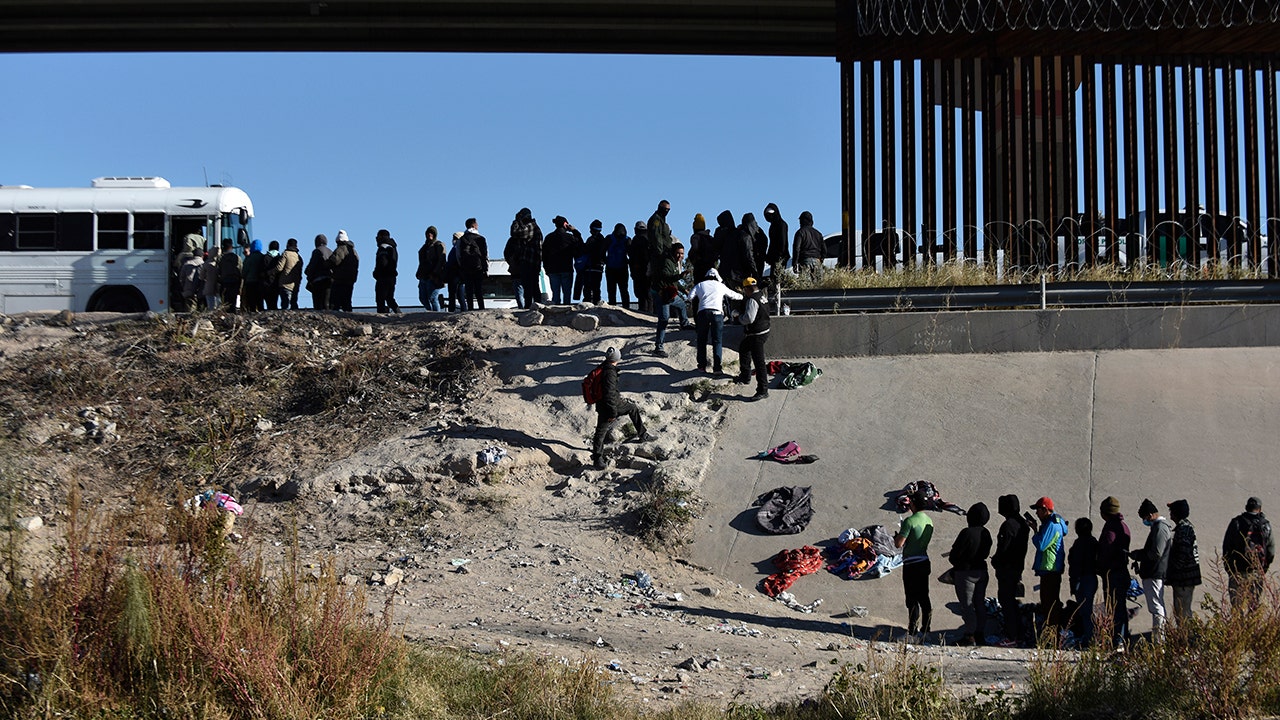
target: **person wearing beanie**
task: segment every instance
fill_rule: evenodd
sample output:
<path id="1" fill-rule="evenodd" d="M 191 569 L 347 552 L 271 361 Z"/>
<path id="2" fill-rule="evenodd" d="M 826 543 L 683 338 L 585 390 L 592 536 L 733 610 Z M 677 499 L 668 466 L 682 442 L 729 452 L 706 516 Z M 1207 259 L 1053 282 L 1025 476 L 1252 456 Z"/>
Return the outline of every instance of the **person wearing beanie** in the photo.
<path id="1" fill-rule="evenodd" d="M 931 572 L 931 565 L 928 555 L 928 548 L 934 528 L 931 518 L 924 511 L 928 501 L 923 491 L 917 491 L 908 499 L 912 514 L 901 521 L 899 529 L 894 538 L 895 546 L 901 549 L 903 558 L 902 575 L 905 601 L 908 611 L 907 635 L 913 638 L 931 633 L 931 602 L 929 594 L 929 583 Z"/>
<path id="2" fill-rule="evenodd" d="M 419 282 L 419 299 L 425 310 L 431 312 L 441 312 L 440 296 L 446 286 L 445 277 L 446 252 L 443 243 L 438 237 L 438 232 L 435 226 L 429 226 L 424 233 L 424 242 L 418 251 L 418 267 L 415 275 Z"/>
<path id="3" fill-rule="evenodd" d="M 769 224 L 767 248 L 765 258 L 769 264 L 772 283 L 775 288 L 781 280 L 781 274 L 791 257 L 789 247 L 791 238 L 789 228 L 778 207 L 775 203 L 769 203 L 764 210 L 764 217 Z"/>
<path id="4" fill-rule="evenodd" d="M 647 226 L 644 221 L 637 221 L 634 226 L 633 235 L 628 248 L 628 262 L 631 273 L 631 279 L 637 303 L 637 309 L 641 312 L 652 312 L 653 308 L 650 303 L 648 269 L 649 263 L 649 250 Z"/>
<path id="5" fill-rule="evenodd" d="M 605 266 L 605 256 L 608 242 L 602 233 L 602 222 L 597 219 L 591 222 L 588 237 L 581 247 L 581 266 L 575 268 L 578 273 L 574 296 L 587 302 L 599 305 L 601 301 L 601 286 L 603 281 Z"/>
<path id="6" fill-rule="evenodd" d="M 353 243 L 344 230 L 340 229 L 335 240 L 335 249 L 326 262 L 332 271 L 333 283 L 331 293 L 331 305 L 334 310 L 353 312 L 352 295 L 358 276 L 359 258 Z"/>
<path id="7" fill-rule="evenodd" d="M 298 310 L 297 300 L 300 293 L 303 267 L 296 238 L 289 238 L 286 243 L 286 247 L 277 261 L 277 290 L 279 294 L 280 308 L 284 310 Z"/>
<path id="8" fill-rule="evenodd" d="M 616 305 L 620 295 L 624 309 L 630 309 L 631 305 L 628 283 L 628 253 L 631 241 L 623 223 L 616 223 L 612 233 L 606 239 L 605 262 L 605 278 L 609 305 Z"/>
<path id="9" fill-rule="evenodd" d="M 722 359 L 724 316 L 724 305 L 727 298 L 742 300 L 743 295 L 727 287 L 721 280 L 717 270 L 710 267 L 704 274 L 702 280 L 694 288 L 691 295 L 691 309 L 694 313 L 697 341 L 697 369 L 699 373 L 706 373 L 708 368 L 707 355 L 707 344 L 709 339 L 712 345 L 713 373 L 717 376 L 722 375 Z"/>
<path id="10" fill-rule="evenodd" d="M 798 218 L 800 226 L 793 237 L 793 269 L 816 276 L 822 272 L 825 255 L 825 240 L 821 232 L 815 229 L 812 214 L 808 211 L 803 211 Z"/>
<path id="11" fill-rule="evenodd" d="M 1172 588 L 1173 604 L 1173 619 L 1180 627 L 1193 616 L 1193 600 L 1195 588 L 1202 582 L 1197 540 L 1194 527 L 1189 518 L 1189 505 L 1188 500 L 1182 499 L 1168 503 L 1170 518 L 1174 523 L 1173 535 L 1165 584 Z"/>
<path id="12" fill-rule="evenodd" d="M 987 560 L 992 548 L 992 538 L 986 526 L 990 518 L 989 510 L 984 503 L 978 502 L 970 507 L 966 513 L 967 527 L 959 532 L 951 548 L 949 558 L 953 571 L 954 585 L 963 620 L 960 637 L 954 645 L 983 645 L 985 637 L 986 609 L 985 605 L 986 591 L 989 581 Z"/>
<path id="13" fill-rule="evenodd" d="M 314 242 L 315 247 L 304 269 L 304 274 L 307 280 L 306 289 L 311 294 L 313 302 L 313 310 L 330 310 L 330 293 L 332 282 L 332 271 L 327 261 L 333 252 L 328 246 L 328 237 L 322 233 L 316 235 Z"/>
<path id="14" fill-rule="evenodd" d="M 546 236 L 542 248 L 542 261 L 551 286 L 551 303 L 556 305 L 571 304 L 574 279 L 574 260 L 579 254 L 584 243 L 581 233 L 568 222 L 567 218 L 558 215 L 553 220 L 554 230 Z"/>
<path id="15" fill-rule="evenodd" d="M 1005 518 L 997 532 L 995 551 L 990 561 L 997 581 L 997 599 L 1004 612 L 1005 639 L 999 644 L 1007 648 L 1024 644 L 1024 629 L 1022 621 L 1021 599 L 1025 593 L 1022 580 L 1031 530 L 1031 526 L 1023 516 L 1019 497 L 1015 494 L 999 496 L 997 508 L 998 513 Z"/>
<path id="16" fill-rule="evenodd" d="M 1098 541 L 1093 535 L 1093 522 L 1087 517 L 1079 517 L 1074 524 L 1076 537 L 1068 552 L 1067 571 L 1070 594 L 1076 603 L 1076 609 L 1068 621 L 1077 635 L 1078 644 L 1082 647 L 1091 645 L 1094 630 L 1093 610 L 1098 584 L 1097 564 L 1096 564 Z"/>
<path id="17" fill-rule="evenodd" d="M 1242 603 L 1251 609 L 1257 606 L 1261 591 L 1261 578 L 1269 569 L 1275 558 L 1275 543 L 1270 523 L 1262 511 L 1262 503 L 1258 497 L 1249 497 L 1246 503 L 1244 512 L 1231 520 L 1224 536 L 1222 554 L 1229 581 L 1228 589 L 1233 606 Z"/>
<path id="18" fill-rule="evenodd" d="M 655 438 L 646 431 L 642 413 L 635 402 L 622 398 L 619 388 L 619 377 L 618 364 L 621 359 L 621 354 L 615 347 L 609 347 L 606 351 L 604 360 L 599 367 L 601 386 L 600 400 L 596 403 L 597 423 L 592 442 L 591 458 L 594 469 L 601 470 L 607 468 L 603 453 L 603 447 L 609 431 L 616 420 L 623 416 L 628 416 L 636 433 L 636 442 L 650 442 Z"/>
<path id="19" fill-rule="evenodd" d="M 1061 582 L 1065 567 L 1065 539 L 1068 533 L 1068 525 L 1064 518 L 1054 511 L 1054 503 L 1050 497 L 1042 497 L 1030 507 L 1035 510 L 1039 525 L 1032 537 L 1035 553 L 1032 569 L 1040 579 L 1040 598 L 1039 611 L 1047 628 L 1057 627 L 1059 619 Z"/>
<path id="20" fill-rule="evenodd" d="M 532 309 L 535 302 L 545 301 L 540 286 L 540 277 L 542 270 L 542 258 L 543 234 L 529 208 L 522 208 L 516 214 L 510 228 L 510 234 L 503 255 L 513 280 L 513 288 L 518 309 Z"/>
<path id="21" fill-rule="evenodd" d="M 1120 501 L 1112 495 L 1101 501 L 1099 510 L 1104 522 L 1099 538 L 1097 557 L 1097 571 L 1102 580 L 1104 604 L 1112 620 L 1113 643 L 1116 650 L 1122 650 L 1128 637 L 1128 615 L 1126 600 L 1130 582 L 1128 560 L 1131 538 L 1129 529 L 1120 510 Z"/>
<path id="22" fill-rule="evenodd" d="M 375 263 L 372 275 L 375 281 L 375 300 L 378 314 L 384 314 L 392 312 L 398 315 L 402 313 L 394 297 L 398 274 L 398 250 L 396 242 L 387 229 L 380 229 L 375 237 L 376 246 Z"/>
<path id="23" fill-rule="evenodd" d="M 242 308 L 248 312 L 258 312 L 264 309 L 263 289 L 266 261 L 265 244 L 259 239 L 254 239 L 244 260 L 241 295 Z"/>
<path id="24" fill-rule="evenodd" d="M 705 219 L 702 214 L 698 212 L 694 217 L 692 234 L 689 241 L 689 261 L 692 267 L 693 276 L 696 280 L 700 281 L 707 277 L 707 272 L 717 266 L 719 259 L 719 254 L 713 235 L 707 231 Z"/>
<path id="25" fill-rule="evenodd" d="M 1160 515 L 1158 508 L 1150 499 L 1144 499 L 1139 508 L 1138 513 L 1144 524 L 1149 527 L 1148 537 L 1142 549 L 1131 552 L 1131 557 L 1135 562 L 1136 570 L 1141 580 L 1148 610 L 1152 617 L 1152 641 L 1162 641 L 1164 637 L 1164 627 L 1167 616 L 1164 599 L 1164 583 L 1167 572 L 1172 541 L 1173 525 Z"/>

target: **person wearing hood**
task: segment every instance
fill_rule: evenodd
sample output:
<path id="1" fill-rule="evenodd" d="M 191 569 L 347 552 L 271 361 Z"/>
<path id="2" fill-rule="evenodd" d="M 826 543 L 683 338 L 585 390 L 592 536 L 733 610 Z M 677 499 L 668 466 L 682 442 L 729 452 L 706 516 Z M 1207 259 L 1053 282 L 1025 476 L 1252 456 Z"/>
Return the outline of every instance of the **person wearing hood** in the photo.
<path id="1" fill-rule="evenodd" d="M 825 241 L 821 233 L 814 228 L 812 214 L 808 211 L 803 211 L 799 217 L 799 228 L 794 235 L 793 244 L 793 267 L 799 272 L 804 272 L 813 275 L 821 273 L 825 256 Z"/>
<path id="2" fill-rule="evenodd" d="M 718 225 L 713 237 L 720 250 L 720 273 L 728 285 L 736 287 L 741 285 L 746 278 L 758 275 L 753 247 L 749 237 L 745 237 L 734 224 L 734 219 L 731 211 L 725 210 L 717 216 Z"/>
<path id="3" fill-rule="evenodd" d="M 326 262 L 332 271 L 333 283 L 331 293 L 332 310 L 353 312 L 352 299 L 354 287 L 358 277 L 359 259 L 353 243 L 344 230 L 339 229 L 335 242 L 335 249 Z"/>
<path id="4" fill-rule="evenodd" d="M 1097 571 L 1102 580 L 1104 602 L 1107 612 L 1111 616 L 1114 647 L 1123 648 L 1128 636 L 1128 615 L 1126 600 L 1130 582 L 1128 567 L 1129 548 L 1131 540 L 1130 531 L 1120 511 L 1120 501 L 1112 495 L 1101 501 L 1099 510 L 1104 522 L 1099 538 L 1097 557 Z"/>
<path id="5" fill-rule="evenodd" d="M 590 224 L 588 237 L 581 248 L 582 265 L 577 271 L 581 287 L 575 289 L 575 297 L 580 297 L 587 302 L 599 305 L 601 300 L 601 288 L 605 266 L 605 252 L 608 243 L 602 232 L 603 222 L 596 218 Z"/>
<path id="6" fill-rule="evenodd" d="M 263 285 L 266 256 L 263 242 L 259 239 L 253 239 L 243 264 L 243 284 L 241 292 L 242 307 L 248 312 L 258 312 L 264 310 L 263 295 Z"/>
<path id="7" fill-rule="evenodd" d="M 314 241 L 315 247 L 304 270 L 304 274 L 307 279 L 306 289 L 310 292 L 313 302 L 313 310 L 330 310 L 330 294 L 332 283 L 332 270 L 328 262 L 332 252 L 328 245 L 328 237 L 322 233 L 316 235 Z"/>
<path id="8" fill-rule="evenodd" d="M 717 267 L 719 260 L 720 252 L 714 236 L 707 231 L 705 217 L 700 213 L 696 213 L 692 225 L 693 234 L 690 236 L 689 259 L 693 272 L 693 277 L 699 281 L 707 277 L 707 272 Z"/>
<path id="9" fill-rule="evenodd" d="M 1173 604 L 1173 618 L 1180 627 L 1193 616 L 1193 600 L 1195 588 L 1202 582 L 1197 540 L 1194 527 L 1189 518 L 1189 502 L 1182 498 L 1167 504 L 1171 520 L 1175 523 L 1173 533 L 1165 584 L 1172 588 Z"/>
<path id="10" fill-rule="evenodd" d="M 627 234 L 624 223 L 617 223 L 611 235 L 605 239 L 605 276 L 608 301 L 610 305 L 616 305 L 620 295 L 624 309 L 630 309 L 631 304 L 628 283 L 628 252 L 631 239 Z"/>
<path id="11" fill-rule="evenodd" d="M 950 550 L 949 559 L 953 569 L 954 585 L 964 624 L 957 645 L 980 645 L 984 643 L 986 618 L 985 601 L 989 577 L 987 560 L 992 548 L 992 538 L 986 526 L 991 516 L 985 503 L 979 502 L 970 507 L 966 514 L 968 526 L 959 533 Z"/>
<path id="12" fill-rule="evenodd" d="M 517 212 L 511 225 L 509 238 L 504 250 L 504 256 L 513 279 L 514 291 L 518 309 L 532 309 L 534 302 L 542 300 L 539 279 L 542 269 L 543 234 L 529 208 L 522 208 Z"/>
<path id="13" fill-rule="evenodd" d="M 278 268 L 278 286 L 280 298 L 280 308 L 286 310 L 298 310 L 298 298 L 300 293 L 303 267 L 296 238 L 289 238 L 286 242 L 286 246 L 277 262 Z"/>
<path id="14" fill-rule="evenodd" d="M 1056 627 L 1058 623 L 1061 583 L 1066 561 L 1065 540 L 1068 533 L 1068 525 L 1065 519 L 1054 511 L 1054 504 L 1051 498 L 1043 497 L 1031 506 L 1039 522 L 1039 527 L 1032 537 L 1032 542 L 1036 550 L 1033 562 L 1033 570 L 1040 579 L 1040 612 L 1047 627 Z"/>
<path id="15" fill-rule="evenodd" d="M 273 311 L 278 309 L 280 296 L 279 289 L 279 272 L 280 268 L 279 261 L 281 257 L 280 246 L 278 240 L 272 240 L 268 245 L 268 249 L 263 260 L 261 287 L 262 300 L 266 310 Z"/>
<path id="16" fill-rule="evenodd" d="M 628 248 L 628 264 L 630 269 L 632 284 L 637 304 L 637 309 L 641 312 L 652 312 L 654 307 L 650 304 L 649 285 L 649 250 L 647 226 L 644 221 L 637 221 L 634 226 L 633 236 Z"/>
<path id="17" fill-rule="evenodd" d="M 775 288 L 781 281 L 781 274 L 791 257 L 789 246 L 791 239 L 788 225 L 782 216 L 778 207 L 775 203 L 769 203 L 764 210 L 764 218 L 769 224 L 767 248 L 765 258 L 770 266 L 770 272 Z"/>
<path id="18" fill-rule="evenodd" d="M 396 242 L 387 229 L 379 229 L 375 240 L 377 248 L 375 256 L 375 263 L 372 275 L 375 281 L 375 300 L 378 313 L 383 314 L 390 312 L 401 315 L 401 311 L 395 299 L 394 295 L 398 274 L 398 251 Z"/>
<path id="19" fill-rule="evenodd" d="M 1169 521 L 1161 516 L 1156 505 L 1149 499 L 1144 499 L 1139 508 L 1139 515 L 1149 530 L 1148 537 L 1142 549 L 1130 552 L 1141 581 L 1147 606 L 1152 618 L 1152 639 L 1157 642 L 1163 640 L 1166 611 L 1164 597 L 1164 583 L 1167 572 L 1172 541 L 1173 527 Z"/>
<path id="20" fill-rule="evenodd" d="M 556 305 L 571 304 L 574 273 L 574 259 L 580 254 L 580 250 L 584 243 L 581 233 L 562 216 L 556 216 L 552 221 L 556 229 L 546 236 L 542 249 L 543 265 L 548 275 L 551 287 L 551 303 Z"/>
<path id="21" fill-rule="evenodd" d="M 695 286 L 691 294 L 692 309 L 695 314 L 695 325 L 697 336 L 697 371 L 704 374 L 708 368 L 706 347 L 709 339 L 713 348 L 713 371 L 716 376 L 722 374 L 722 354 L 725 298 L 731 298 L 742 301 L 743 295 L 729 288 L 721 281 L 718 271 L 714 268 L 709 268 L 704 275 L 704 279 Z"/>
<path id="22" fill-rule="evenodd" d="M 443 243 L 438 237 L 438 232 L 436 226 L 429 226 L 424 233 L 424 244 L 418 249 L 418 267 L 415 275 L 419 282 L 419 300 L 427 312 L 441 312 L 440 296 L 446 285 L 445 274 L 446 253 Z"/>
<path id="23" fill-rule="evenodd" d="M 1022 583 L 1031 528 L 1022 514 L 1020 501 L 1016 493 L 999 497 L 997 511 L 1005 519 L 997 531 L 995 551 L 990 561 L 997 581 L 997 599 L 1004 613 L 1005 640 L 1001 645 L 1012 646 L 1022 644 L 1024 637 L 1021 608 L 1021 599 L 1024 594 Z"/>
<path id="24" fill-rule="evenodd" d="M 753 260 L 753 276 L 758 279 L 762 277 L 767 259 L 768 239 L 765 233 L 758 225 L 753 213 L 748 212 L 743 215 L 738 230 L 743 242 L 750 247 Z"/>
<path id="25" fill-rule="evenodd" d="M 1087 517 L 1079 517 L 1074 524 L 1076 538 L 1068 551 L 1067 568 L 1069 591 L 1076 604 L 1076 609 L 1073 617 L 1068 620 L 1077 631 L 1080 646 L 1085 647 L 1091 645 L 1093 634 L 1093 610 L 1098 584 L 1096 558 L 1097 560 L 1098 541 L 1093 535 L 1093 522 Z"/>

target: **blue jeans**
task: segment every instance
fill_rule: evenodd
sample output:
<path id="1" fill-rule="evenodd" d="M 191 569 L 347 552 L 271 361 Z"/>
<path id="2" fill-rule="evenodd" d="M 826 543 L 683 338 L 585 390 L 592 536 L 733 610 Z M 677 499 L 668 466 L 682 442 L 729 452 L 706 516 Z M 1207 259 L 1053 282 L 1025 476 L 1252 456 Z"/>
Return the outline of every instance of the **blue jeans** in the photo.
<path id="1" fill-rule="evenodd" d="M 662 304 L 659 292 L 650 290 L 650 297 L 657 314 L 657 332 L 656 349 L 661 351 L 664 347 L 666 328 L 673 307 L 678 312 L 680 328 L 688 324 L 687 308 L 683 299 L 677 296 L 670 303 Z"/>
<path id="2" fill-rule="evenodd" d="M 697 346 L 697 369 L 701 371 L 707 369 L 707 359 L 706 346 L 709 338 L 713 346 L 713 370 L 720 373 L 722 365 L 722 348 L 724 321 L 724 314 L 707 309 L 699 311 L 696 316 Z"/>
<path id="3" fill-rule="evenodd" d="M 419 280 L 419 294 L 420 302 L 427 311 L 437 312 L 441 311 L 440 298 L 443 288 L 441 285 L 437 285 L 429 280 Z"/>
<path id="4" fill-rule="evenodd" d="M 573 272 L 565 273 L 550 273 L 548 277 L 551 288 L 551 304 L 571 304 L 571 295 L 573 283 Z"/>

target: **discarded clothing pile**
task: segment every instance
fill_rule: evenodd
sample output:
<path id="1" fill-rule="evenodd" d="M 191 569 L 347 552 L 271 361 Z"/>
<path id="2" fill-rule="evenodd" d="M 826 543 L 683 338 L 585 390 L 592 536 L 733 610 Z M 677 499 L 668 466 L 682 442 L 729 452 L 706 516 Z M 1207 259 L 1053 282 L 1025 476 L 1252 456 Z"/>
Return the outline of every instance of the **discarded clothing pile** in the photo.
<path id="1" fill-rule="evenodd" d="M 212 490 L 207 490 L 185 502 L 184 507 L 189 511 L 194 511 L 204 507 L 211 502 L 216 504 L 217 508 L 238 516 L 242 515 L 244 511 L 242 506 L 229 494 Z"/>
<path id="2" fill-rule="evenodd" d="M 759 507 L 756 517 L 757 523 L 764 531 L 773 534 L 794 534 L 803 531 L 813 516 L 811 488 L 807 487 L 779 487 L 761 495 L 753 502 L 752 507 Z"/>
<path id="3" fill-rule="evenodd" d="M 850 528 L 842 532 L 830 552 L 834 557 L 833 562 L 826 568 L 831 572 L 847 579 L 876 578 L 890 573 L 904 562 L 900 549 L 896 547 L 891 534 L 881 525 L 872 525 L 860 530 Z"/>
<path id="4" fill-rule="evenodd" d="M 478 466 L 485 466 L 495 464 L 508 457 L 507 451 L 500 446 L 494 445 L 477 452 L 477 462 Z"/>
<path id="5" fill-rule="evenodd" d="M 781 361 L 770 361 L 767 366 L 768 375 L 782 375 L 781 385 L 786 388 L 793 389 L 809 384 L 822 375 L 822 370 L 818 368 L 811 362 L 799 362 L 789 363 Z"/>
<path id="6" fill-rule="evenodd" d="M 783 550 L 772 559 L 779 571 L 764 579 L 762 583 L 764 593 L 772 598 L 791 587 L 797 579 L 805 575 L 817 572 L 823 565 L 821 550 L 815 547 L 806 545 L 798 549 Z"/>
<path id="7" fill-rule="evenodd" d="M 817 455 L 802 455 L 800 446 L 794 441 L 788 441 L 771 449 L 759 452 L 753 458 L 761 460 L 771 460 L 785 464 L 809 464 L 815 462 L 819 459 Z"/>
<path id="8" fill-rule="evenodd" d="M 896 503 L 900 512 L 910 512 L 909 498 L 918 491 L 922 491 L 926 499 L 925 509 L 951 512 L 960 515 L 965 515 L 965 509 L 956 504 L 943 500 L 935 485 L 931 482 L 926 480 L 919 480 L 908 483 L 896 498 Z"/>

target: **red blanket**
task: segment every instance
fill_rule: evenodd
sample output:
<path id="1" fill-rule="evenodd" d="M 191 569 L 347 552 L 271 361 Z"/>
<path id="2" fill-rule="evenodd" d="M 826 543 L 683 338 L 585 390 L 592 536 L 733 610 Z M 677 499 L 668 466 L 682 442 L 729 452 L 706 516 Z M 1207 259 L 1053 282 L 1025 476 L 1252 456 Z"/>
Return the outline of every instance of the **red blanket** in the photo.
<path id="1" fill-rule="evenodd" d="M 823 567 L 823 561 L 820 549 L 812 546 L 805 546 L 801 548 L 784 550 L 772 559 L 779 572 L 769 576 L 763 582 L 763 591 L 770 597 L 775 597 L 780 593 L 786 590 L 801 576 L 814 573 Z"/>

